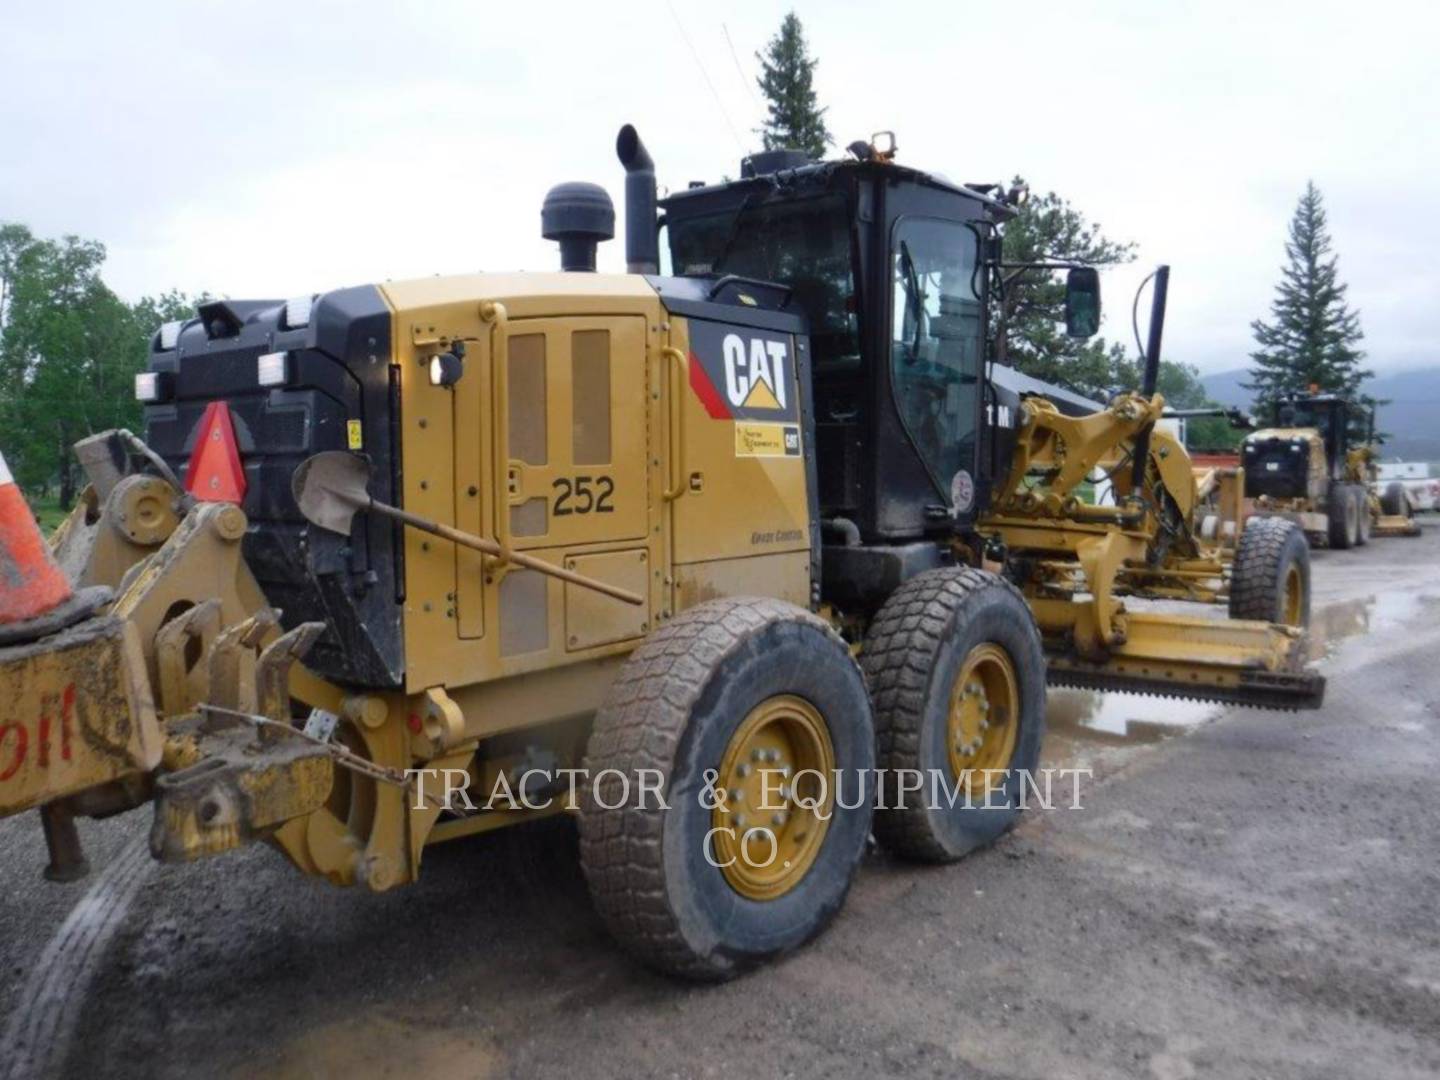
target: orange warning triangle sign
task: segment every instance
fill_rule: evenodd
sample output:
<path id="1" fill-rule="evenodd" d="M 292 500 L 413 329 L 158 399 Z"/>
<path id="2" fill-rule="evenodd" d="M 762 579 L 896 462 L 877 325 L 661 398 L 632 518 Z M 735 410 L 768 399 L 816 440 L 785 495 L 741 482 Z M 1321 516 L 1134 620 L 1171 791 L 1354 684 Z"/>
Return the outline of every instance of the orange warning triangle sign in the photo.
<path id="1" fill-rule="evenodd" d="M 199 501 L 242 503 L 248 482 L 241 463 L 229 409 L 225 401 L 210 402 L 202 417 L 186 475 L 186 489 Z"/>
<path id="2" fill-rule="evenodd" d="M 773 392 L 763 380 L 756 379 L 744 402 L 743 408 L 779 410 L 781 407 Z"/>

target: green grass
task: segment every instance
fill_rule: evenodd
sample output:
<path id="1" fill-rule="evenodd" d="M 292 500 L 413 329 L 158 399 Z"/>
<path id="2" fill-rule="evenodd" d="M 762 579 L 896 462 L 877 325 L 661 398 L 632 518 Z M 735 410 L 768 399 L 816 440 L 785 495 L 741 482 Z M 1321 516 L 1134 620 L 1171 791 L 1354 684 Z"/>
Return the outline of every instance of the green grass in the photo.
<path id="1" fill-rule="evenodd" d="M 60 508 L 58 499 L 52 497 L 47 499 L 28 498 L 29 505 L 37 520 L 43 533 L 48 536 L 67 516 L 67 512 Z"/>

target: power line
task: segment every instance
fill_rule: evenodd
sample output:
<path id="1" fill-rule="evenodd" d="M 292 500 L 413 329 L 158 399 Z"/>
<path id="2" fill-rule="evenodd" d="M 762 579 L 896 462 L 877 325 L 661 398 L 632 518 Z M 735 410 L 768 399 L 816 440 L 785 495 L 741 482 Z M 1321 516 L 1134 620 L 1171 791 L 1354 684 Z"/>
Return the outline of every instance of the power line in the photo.
<path id="1" fill-rule="evenodd" d="M 741 139 L 701 58 L 685 29 L 672 0 L 667 0 L 667 6 L 678 30 L 704 80 L 707 85 L 724 120 L 742 155 L 746 152 L 744 143 Z"/>
<path id="2" fill-rule="evenodd" d="M 745 74 L 741 66 L 726 24 L 722 22 L 722 30 L 737 74 L 757 108 L 761 107 L 761 103 L 750 80 Z"/>

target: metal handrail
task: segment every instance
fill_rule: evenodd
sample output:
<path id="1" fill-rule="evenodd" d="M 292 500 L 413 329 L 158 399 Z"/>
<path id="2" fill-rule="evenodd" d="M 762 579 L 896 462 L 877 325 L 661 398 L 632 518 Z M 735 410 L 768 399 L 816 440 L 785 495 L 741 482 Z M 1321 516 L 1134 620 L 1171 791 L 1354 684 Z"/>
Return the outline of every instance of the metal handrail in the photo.
<path id="1" fill-rule="evenodd" d="M 671 380 L 667 402 L 669 419 L 668 444 L 669 453 L 666 468 L 666 485 L 662 492 L 662 498 L 666 501 L 673 501 L 685 492 L 685 480 L 683 462 L 684 439 L 683 432 L 684 394 L 688 385 L 689 363 L 687 355 L 681 350 L 672 346 L 667 346 L 660 350 L 668 368 L 673 364 L 675 375 Z"/>
<path id="2" fill-rule="evenodd" d="M 480 318 L 490 326 L 490 351 L 494 400 L 495 463 L 493 480 L 496 486 L 495 538 L 503 553 L 497 558 L 502 562 L 507 561 L 511 549 L 509 486 L 510 458 L 508 380 L 508 314 L 504 305 L 497 301 L 485 301 L 480 306 Z"/>

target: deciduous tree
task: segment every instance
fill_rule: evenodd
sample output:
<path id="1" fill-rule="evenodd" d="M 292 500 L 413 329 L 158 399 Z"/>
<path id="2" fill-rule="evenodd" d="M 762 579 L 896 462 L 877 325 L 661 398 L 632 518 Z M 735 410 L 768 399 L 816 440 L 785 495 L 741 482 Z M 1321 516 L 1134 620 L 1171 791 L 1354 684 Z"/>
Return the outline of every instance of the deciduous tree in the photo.
<path id="1" fill-rule="evenodd" d="M 70 447 L 81 437 L 114 427 L 139 428 L 141 413 L 134 397 L 134 375 L 145 367 L 149 337 L 159 323 L 193 312 L 193 302 L 176 291 L 128 305 L 100 278 L 106 252 L 101 243 L 72 236 L 54 240 L 36 238 L 23 225 L 0 224 L 0 446 L 20 486 L 43 493 L 56 486 L 63 507 L 71 504 L 81 478 Z"/>

